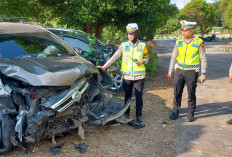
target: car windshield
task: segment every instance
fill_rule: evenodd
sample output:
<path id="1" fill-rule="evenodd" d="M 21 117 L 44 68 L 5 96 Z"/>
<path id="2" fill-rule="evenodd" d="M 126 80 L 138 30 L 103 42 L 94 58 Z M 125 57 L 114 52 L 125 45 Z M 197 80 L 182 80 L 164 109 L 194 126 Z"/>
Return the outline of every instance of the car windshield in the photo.
<path id="1" fill-rule="evenodd" d="M 76 55 L 76 53 L 63 42 L 58 38 L 51 33 L 45 32 L 39 32 L 37 33 L 31 33 L 11 34 L 0 34 L 0 58 L 6 58 L 27 57 L 52 57 L 71 56 Z"/>
<path id="2" fill-rule="evenodd" d="M 72 47 L 75 48 L 73 47 L 77 47 L 82 48 L 80 49 L 86 52 L 90 52 L 90 48 L 88 43 L 82 41 L 74 38 L 67 37 L 63 37 L 63 40 Z"/>

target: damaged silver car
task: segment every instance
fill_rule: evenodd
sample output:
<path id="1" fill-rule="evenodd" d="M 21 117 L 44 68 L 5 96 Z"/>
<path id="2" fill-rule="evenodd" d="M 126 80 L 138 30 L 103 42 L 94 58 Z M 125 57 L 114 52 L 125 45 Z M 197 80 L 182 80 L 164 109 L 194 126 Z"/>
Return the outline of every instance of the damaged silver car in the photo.
<path id="1" fill-rule="evenodd" d="M 124 105 L 115 101 L 111 95 L 106 92 L 105 88 L 112 83 L 109 76 L 103 71 L 99 71 L 94 65 L 80 56 L 68 45 L 55 35 L 43 28 L 35 25 L 20 23 L 0 22 L 0 153 L 8 152 L 14 146 L 21 146 L 26 152 L 28 143 L 33 143 L 38 142 L 42 139 L 56 137 L 75 130 L 85 122 L 92 124 L 102 125 L 121 116 L 129 106 L 129 101 Z"/>

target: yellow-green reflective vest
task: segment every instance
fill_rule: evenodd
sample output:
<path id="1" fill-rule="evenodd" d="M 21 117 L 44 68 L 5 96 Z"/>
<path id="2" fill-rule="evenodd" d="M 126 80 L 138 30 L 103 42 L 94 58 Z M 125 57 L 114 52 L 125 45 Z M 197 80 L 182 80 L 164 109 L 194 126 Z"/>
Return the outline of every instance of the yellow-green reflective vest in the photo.
<path id="1" fill-rule="evenodd" d="M 144 49 L 147 43 L 144 41 L 140 40 L 140 41 L 137 45 L 136 43 L 133 47 L 128 41 L 125 41 L 121 43 L 122 49 L 122 58 L 121 71 L 123 75 L 136 76 L 141 75 L 145 75 L 146 73 L 145 69 L 145 65 L 143 64 L 139 66 L 135 63 L 137 59 L 138 60 L 143 60 L 143 55 Z"/>
<path id="2" fill-rule="evenodd" d="M 176 41 L 176 45 L 178 49 L 178 54 L 176 59 L 177 61 L 177 65 L 179 69 L 188 70 L 195 70 L 200 68 L 200 64 L 199 49 L 201 45 L 203 42 L 203 40 L 199 38 L 195 37 L 191 42 L 187 43 L 184 40 L 183 42 L 183 38 L 180 39 Z"/>

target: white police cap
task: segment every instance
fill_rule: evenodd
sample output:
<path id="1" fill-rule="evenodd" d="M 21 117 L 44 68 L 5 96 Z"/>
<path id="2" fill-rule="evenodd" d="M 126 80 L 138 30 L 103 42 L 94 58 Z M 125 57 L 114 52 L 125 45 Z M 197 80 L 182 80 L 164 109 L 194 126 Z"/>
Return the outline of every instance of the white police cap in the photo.
<path id="1" fill-rule="evenodd" d="M 126 26 L 127 32 L 131 32 L 137 30 L 138 30 L 138 26 L 137 23 L 130 23 Z"/>
<path id="2" fill-rule="evenodd" d="M 181 26 L 181 28 L 192 28 L 198 23 L 194 22 L 189 22 L 185 20 L 181 20 L 180 22 Z"/>

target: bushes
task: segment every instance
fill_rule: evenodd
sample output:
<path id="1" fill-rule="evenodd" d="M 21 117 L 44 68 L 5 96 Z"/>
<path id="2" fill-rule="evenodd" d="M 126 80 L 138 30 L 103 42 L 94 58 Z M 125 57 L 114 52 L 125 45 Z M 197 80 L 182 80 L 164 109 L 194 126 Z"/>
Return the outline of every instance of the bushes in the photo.
<path id="1" fill-rule="evenodd" d="M 154 46 L 151 40 L 149 43 L 148 41 L 148 48 L 149 58 L 149 62 L 144 66 L 146 66 L 147 76 L 148 77 L 154 77 L 155 73 L 156 72 L 157 72 L 158 61 L 158 57 L 156 53 L 154 51 Z"/>

